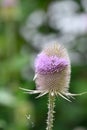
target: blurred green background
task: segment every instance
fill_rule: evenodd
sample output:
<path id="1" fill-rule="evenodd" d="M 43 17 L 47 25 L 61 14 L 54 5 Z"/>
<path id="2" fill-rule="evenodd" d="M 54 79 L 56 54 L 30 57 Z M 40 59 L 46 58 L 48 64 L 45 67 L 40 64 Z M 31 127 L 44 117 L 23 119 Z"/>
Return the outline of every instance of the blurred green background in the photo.
<path id="1" fill-rule="evenodd" d="M 70 56 L 72 67 L 71 79 L 70 88 L 70 92 L 74 93 L 78 93 L 82 92 L 87 91 L 87 0 L 27 0 L 0 0 L 0 130 L 45 130 L 46 126 L 47 110 L 47 95 L 42 97 L 38 99 L 34 99 L 36 95 L 29 95 L 22 92 L 19 88 L 20 87 L 32 89 L 35 89 L 35 84 L 32 80 L 34 76 L 34 60 L 38 52 L 42 49 L 44 45 L 51 43 L 49 42 L 57 41 L 64 44 L 64 45 L 68 50 Z M 56 98 L 55 118 L 54 125 L 54 130 L 87 130 L 87 94 L 78 97 L 70 103 L 64 100 L 59 97 Z"/>

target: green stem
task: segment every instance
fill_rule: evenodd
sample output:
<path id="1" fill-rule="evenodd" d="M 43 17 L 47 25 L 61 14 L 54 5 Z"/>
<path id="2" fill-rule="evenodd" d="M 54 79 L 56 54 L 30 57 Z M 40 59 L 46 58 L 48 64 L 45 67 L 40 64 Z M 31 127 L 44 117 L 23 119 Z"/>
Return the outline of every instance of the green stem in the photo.
<path id="1" fill-rule="evenodd" d="M 16 41 L 15 28 L 15 24 L 12 20 L 11 22 L 9 21 L 5 23 L 5 27 L 6 41 L 6 51 L 7 55 L 6 53 L 7 57 L 12 56 L 13 56 L 16 50 Z"/>
<path id="2" fill-rule="evenodd" d="M 48 108 L 48 113 L 47 122 L 47 126 L 46 130 L 52 130 L 53 126 L 54 114 L 55 100 L 55 95 L 52 93 L 53 94 L 49 93 L 49 97 Z"/>

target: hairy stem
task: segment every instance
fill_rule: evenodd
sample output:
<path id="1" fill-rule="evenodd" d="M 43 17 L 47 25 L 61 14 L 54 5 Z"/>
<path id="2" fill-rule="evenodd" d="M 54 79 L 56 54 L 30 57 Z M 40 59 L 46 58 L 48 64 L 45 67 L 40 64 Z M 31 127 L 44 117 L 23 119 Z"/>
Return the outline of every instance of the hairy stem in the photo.
<path id="1" fill-rule="evenodd" d="M 55 95 L 53 93 L 49 93 L 49 97 L 48 108 L 48 113 L 47 122 L 47 126 L 46 130 L 52 130 L 53 126 L 54 114 L 55 100 Z"/>

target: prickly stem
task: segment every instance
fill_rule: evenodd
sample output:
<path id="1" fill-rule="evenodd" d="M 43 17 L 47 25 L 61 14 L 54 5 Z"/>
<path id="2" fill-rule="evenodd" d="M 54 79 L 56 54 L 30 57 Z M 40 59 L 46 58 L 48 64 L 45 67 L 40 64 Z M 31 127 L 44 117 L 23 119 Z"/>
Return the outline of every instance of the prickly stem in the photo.
<path id="1" fill-rule="evenodd" d="M 52 130 L 53 126 L 54 114 L 55 100 L 55 95 L 54 95 L 50 93 L 49 92 L 49 96 L 48 109 L 48 113 L 47 122 L 47 126 L 46 130 Z"/>

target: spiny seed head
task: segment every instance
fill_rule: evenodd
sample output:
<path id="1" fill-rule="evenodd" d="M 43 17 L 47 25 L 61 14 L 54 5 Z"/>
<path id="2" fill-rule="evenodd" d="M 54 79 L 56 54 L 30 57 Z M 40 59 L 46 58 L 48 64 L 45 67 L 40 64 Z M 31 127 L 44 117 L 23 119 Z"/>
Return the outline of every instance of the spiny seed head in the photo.
<path id="1" fill-rule="evenodd" d="M 58 44 L 52 44 L 51 46 L 44 48 L 40 54 L 38 54 L 37 58 L 36 56 L 35 65 L 35 69 L 36 79 L 35 77 L 36 86 L 37 90 L 44 91 L 49 91 L 47 92 L 53 91 L 55 93 L 67 93 L 68 91 L 70 79 L 70 73 L 71 71 L 70 66 L 70 62 L 69 57 L 67 51 L 62 45 Z"/>
<path id="2" fill-rule="evenodd" d="M 69 87 L 70 78 L 71 68 L 69 57 L 66 49 L 61 45 L 56 43 L 57 44 L 52 44 L 52 45 L 47 47 L 43 49 L 41 53 L 37 55 L 35 62 L 35 75 L 33 80 L 35 80 L 36 86 L 36 90 L 32 90 L 23 88 L 19 88 L 25 91 L 27 93 L 31 94 L 35 94 L 39 93 L 39 96 L 37 97 L 40 97 L 48 93 L 52 96 L 58 95 L 67 100 L 71 102 L 70 97 L 73 98 L 75 98 L 72 96 L 77 96 L 82 95 L 86 93 L 87 93 L 87 92 L 85 92 L 78 94 L 73 94 L 68 91 Z"/>

